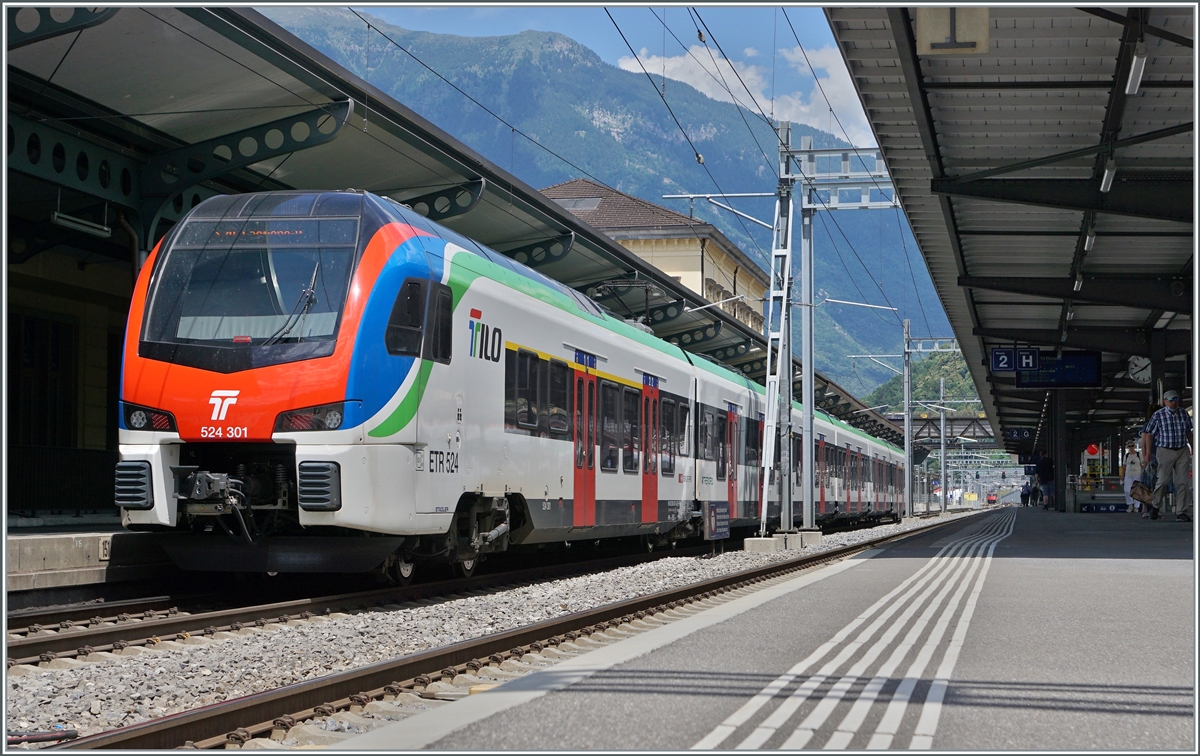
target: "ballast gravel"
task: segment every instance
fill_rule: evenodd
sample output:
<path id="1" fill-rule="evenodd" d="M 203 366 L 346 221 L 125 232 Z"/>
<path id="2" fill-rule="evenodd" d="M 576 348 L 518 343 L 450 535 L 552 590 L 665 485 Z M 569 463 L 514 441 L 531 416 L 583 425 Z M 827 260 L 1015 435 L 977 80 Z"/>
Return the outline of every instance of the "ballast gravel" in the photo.
<path id="1" fill-rule="evenodd" d="M 462 641 L 784 560 L 825 551 L 966 516 L 971 513 L 956 514 L 823 536 L 821 546 L 766 554 L 737 551 L 705 557 L 667 557 L 650 563 L 478 595 L 419 604 L 414 603 L 225 633 L 215 640 L 191 638 L 187 644 L 170 641 L 131 655 L 93 654 L 87 661 L 66 665 L 51 661 L 52 668 L 13 667 L 8 674 L 6 730 L 23 732 L 73 729 L 83 736 Z"/>

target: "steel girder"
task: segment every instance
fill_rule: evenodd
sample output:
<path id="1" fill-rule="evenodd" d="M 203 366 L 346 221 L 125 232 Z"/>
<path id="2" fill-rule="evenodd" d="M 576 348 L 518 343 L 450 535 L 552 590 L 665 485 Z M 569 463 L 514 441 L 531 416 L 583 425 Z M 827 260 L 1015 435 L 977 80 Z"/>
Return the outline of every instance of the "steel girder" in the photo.
<path id="1" fill-rule="evenodd" d="M 465 184 L 453 186 L 418 196 L 403 200 L 403 204 L 407 205 L 419 214 L 433 221 L 440 222 L 448 218 L 464 214 L 471 210 L 478 204 L 486 184 L 485 179 L 476 179 Z M 562 254 L 567 254 L 565 249 Z"/>
<path id="2" fill-rule="evenodd" d="M 939 195 L 968 197 L 1005 202 L 1082 211 L 1090 211 L 1192 224 L 1194 217 L 1192 189 L 1193 175 L 1190 171 L 1173 174 L 1121 174 L 1120 170 L 1109 192 L 1101 193 L 1098 180 L 1090 179 L 988 179 L 959 183 L 951 179 L 931 179 L 930 190 Z"/>
<path id="3" fill-rule="evenodd" d="M 531 268 L 537 268 L 561 260 L 566 257 L 574 244 L 575 236 L 572 231 L 564 235 L 501 251 L 503 254 Z"/>
<path id="4" fill-rule="evenodd" d="M 1190 313 L 1193 307 L 1193 280 L 1180 276 L 1146 276 L 1132 275 L 1117 277 L 1084 275 L 1081 289 L 1075 290 L 1076 281 L 1070 278 L 994 277 L 959 276 L 957 285 L 977 289 L 999 291 L 1075 301 L 1150 309 L 1158 307 L 1171 312 Z"/>

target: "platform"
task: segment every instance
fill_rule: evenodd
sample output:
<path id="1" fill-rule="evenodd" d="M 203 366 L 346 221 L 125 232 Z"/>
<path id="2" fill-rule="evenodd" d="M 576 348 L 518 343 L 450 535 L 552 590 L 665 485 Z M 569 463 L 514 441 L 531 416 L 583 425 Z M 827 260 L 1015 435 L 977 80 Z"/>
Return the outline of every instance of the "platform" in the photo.
<path id="1" fill-rule="evenodd" d="M 118 528 L 85 524 L 69 529 L 61 525 L 47 526 L 24 532 L 7 534 L 6 589 L 9 595 L 18 592 L 150 579 L 160 577 L 164 571 L 175 569 L 157 543 L 154 534 L 129 532 Z"/>
<path id="2" fill-rule="evenodd" d="M 979 515 L 777 584 L 470 697 L 346 741 L 340 746 L 354 749 L 563 750 L 809 749 L 928 748 L 939 750 L 1194 750 L 1195 603 L 1192 525 L 1167 520 L 1150 522 L 1130 515 L 1080 516 L 1010 506 Z"/>

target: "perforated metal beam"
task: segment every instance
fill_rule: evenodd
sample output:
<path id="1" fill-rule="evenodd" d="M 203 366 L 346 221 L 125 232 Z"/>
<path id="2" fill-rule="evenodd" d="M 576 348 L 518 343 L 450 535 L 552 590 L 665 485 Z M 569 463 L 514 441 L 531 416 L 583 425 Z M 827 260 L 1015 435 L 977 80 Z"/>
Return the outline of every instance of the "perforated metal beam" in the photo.
<path id="1" fill-rule="evenodd" d="M 7 49 L 11 51 L 33 43 L 58 36 L 76 32 L 105 22 L 119 12 L 120 8 L 89 8 L 61 6 L 47 8 L 21 7 L 10 7 L 6 9 L 7 25 Z"/>
<path id="2" fill-rule="evenodd" d="M 535 268 L 556 262 L 566 257 L 574 243 L 575 236 L 573 232 L 565 235 L 502 251 L 507 256 L 531 268 Z"/>
<path id="3" fill-rule="evenodd" d="M 663 339 L 684 349 L 690 350 L 697 346 L 716 339 L 721 333 L 723 325 L 722 321 L 714 321 L 708 324 L 666 335 L 658 335 Z"/>
<path id="4" fill-rule="evenodd" d="M 27 119 L 10 111 L 8 115 L 8 127 L 12 132 L 14 149 L 7 155 L 7 167 L 63 187 L 79 191 L 130 209 L 138 209 L 142 163 L 117 151 L 102 147 L 50 124 Z"/>
<path id="5" fill-rule="evenodd" d="M 478 179 L 465 184 L 451 187 L 404 200 L 403 202 L 419 214 L 438 222 L 449 218 L 467 213 L 478 204 L 486 184 L 485 179 Z"/>
<path id="6" fill-rule="evenodd" d="M 177 212 L 187 204 L 181 200 L 185 194 L 203 182 L 233 170 L 325 143 L 336 137 L 353 111 L 353 101 L 343 101 L 254 127 L 154 155 L 146 162 L 141 172 L 141 194 L 140 209 L 147 249 L 153 246 L 159 221 L 173 209 Z"/>
<path id="7" fill-rule="evenodd" d="M 1160 308 L 1171 312 L 1190 313 L 1193 307 L 1193 280 L 1181 277 L 1128 275 L 1117 278 L 1085 275 L 1080 289 L 1075 291 L 1075 280 L 1068 278 L 993 277 L 959 276 L 957 285 L 970 288 L 1032 295 L 1058 299 L 1143 308 Z"/>

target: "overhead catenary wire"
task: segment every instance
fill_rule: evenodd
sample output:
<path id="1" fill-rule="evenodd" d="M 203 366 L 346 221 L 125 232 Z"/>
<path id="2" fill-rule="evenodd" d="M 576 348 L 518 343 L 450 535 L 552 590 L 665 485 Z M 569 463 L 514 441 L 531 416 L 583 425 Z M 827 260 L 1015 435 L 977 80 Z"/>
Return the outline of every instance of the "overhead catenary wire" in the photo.
<path id="1" fill-rule="evenodd" d="M 705 43 L 705 48 L 713 62 L 714 69 L 721 78 L 718 80 L 707 68 L 684 44 L 667 25 L 665 19 L 665 11 L 663 18 L 658 18 L 651 7 L 650 10 L 664 27 L 664 34 L 669 33 L 684 50 L 689 57 L 696 61 L 696 62 L 706 74 L 721 86 L 729 95 L 733 102 L 751 137 L 767 164 L 770 171 L 777 177 L 777 170 L 775 164 L 767 155 L 753 130 L 746 119 L 743 111 L 744 107 L 737 97 L 732 91 L 720 70 L 719 65 Z M 665 71 L 665 48 L 664 50 L 664 73 Z M 773 124 L 768 123 L 769 124 L 774 132 Z"/>
<path id="2" fill-rule="evenodd" d="M 702 154 L 698 150 L 685 130 L 664 96 L 659 91 L 638 55 L 609 11 L 605 8 L 605 12 L 628 49 L 668 111 L 689 146 L 693 150 L 697 163 L 702 167 L 712 183 L 724 199 L 729 201 L 720 185 L 704 163 Z M 739 216 L 737 219 L 743 230 L 760 254 L 766 254 L 750 232 L 744 221 Z"/>

